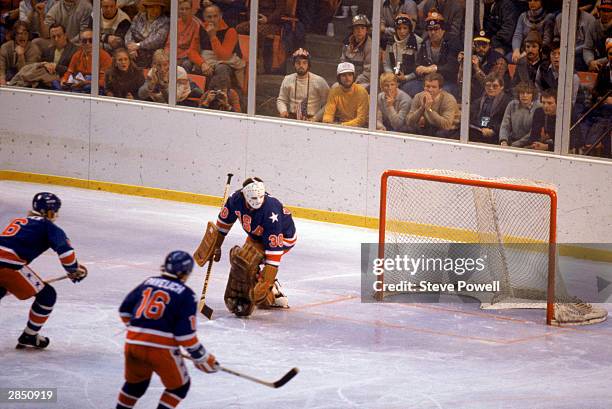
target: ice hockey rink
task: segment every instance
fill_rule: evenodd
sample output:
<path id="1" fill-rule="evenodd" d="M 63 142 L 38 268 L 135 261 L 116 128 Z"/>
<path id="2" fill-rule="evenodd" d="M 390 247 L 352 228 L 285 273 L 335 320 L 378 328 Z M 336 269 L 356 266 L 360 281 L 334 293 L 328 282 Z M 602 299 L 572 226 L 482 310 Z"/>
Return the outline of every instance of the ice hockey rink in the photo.
<path id="1" fill-rule="evenodd" d="M 562 328 L 545 326 L 544 311 L 481 311 L 476 304 L 369 304 L 360 302 L 360 243 L 377 241 L 377 233 L 373 230 L 295 219 L 299 239 L 294 249 L 284 257 L 278 275 L 291 304 L 290 310 L 257 311 L 248 319 L 238 319 L 226 312 L 222 298 L 228 271 L 228 248 L 244 241 L 245 233 L 236 225 L 224 245 L 223 260 L 214 266 L 206 300 L 215 311 L 213 320 L 199 319 L 198 332 L 201 341 L 225 366 L 273 381 L 295 365 L 301 372 L 285 386 L 275 390 L 223 373 L 205 374 L 190 366 L 192 388 L 180 408 L 256 408 L 507 409 L 511 408 L 604 409 L 612 408 L 612 323 Z M 63 203 L 58 222 L 71 239 L 80 261 L 89 268 L 89 276 L 78 285 L 66 280 L 53 284 L 58 293 L 58 302 L 42 333 L 51 339 L 50 347 L 41 351 L 16 351 L 16 340 L 24 327 L 31 301 L 22 302 L 9 295 L 0 301 L 0 387 L 50 387 L 58 389 L 58 402 L 44 405 L 0 403 L 0 408 L 112 409 L 123 380 L 123 326 L 116 311 L 123 297 L 146 277 L 157 274 L 165 255 L 173 249 L 195 250 L 207 221 L 216 219 L 217 208 L 65 187 L 0 181 L 0 225 L 25 214 L 36 191 L 51 191 L 59 195 Z M 563 263 L 589 281 L 599 275 L 612 275 L 608 264 L 569 259 Z M 63 274 L 56 255 L 49 251 L 30 266 L 45 279 Z M 163 387 L 155 376 L 148 391 L 135 408 L 155 408 Z M 198 294 L 202 287 L 204 269 L 195 270 L 188 283 Z"/>

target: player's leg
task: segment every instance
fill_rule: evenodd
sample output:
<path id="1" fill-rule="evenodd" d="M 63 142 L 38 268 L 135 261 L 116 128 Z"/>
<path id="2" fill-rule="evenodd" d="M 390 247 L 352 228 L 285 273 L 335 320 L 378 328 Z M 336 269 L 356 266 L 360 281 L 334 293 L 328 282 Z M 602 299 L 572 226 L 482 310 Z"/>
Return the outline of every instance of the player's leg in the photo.
<path id="1" fill-rule="evenodd" d="M 160 398 L 158 409 L 175 409 L 186 396 L 190 386 L 190 378 L 184 360 L 181 355 L 180 350 L 169 350 L 165 349 L 158 352 L 151 356 L 153 364 L 154 370 L 160 377 L 162 382 L 166 388 Z"/>
<path id="2" fill-rule="evenodd" d="M 31 307 L 29 314 L 29 319 L 23 332 L 19 338 L 17 348 L 23 348 L 27 346 L 38 348 L 43 348 L 47 347 L 49 343 L 49 339 L 38 334 L 39 332 L 51 314 L 57 298 L 55 289 L 50 284 L 44 284 L 44 288 L 36 294 L 34 302 Z"/>
<path id="3" fill-rule="evenodd" d="M 40 335 L 39 332 L 51 313 L 56 300 L 56 293 L 53 287 L 43 282 L 43 280 L 30 270 L 17 270 L 6 268 L 0 268 L 0 288 L 5 290 L 0 292 L 1 295 L 8 293 L 15 295 L 19 300 L 25 300 L 35 296 L 35 299 L 31 307 L 27 324 L 23 332 L 19 338 L 17 348 L 23 348 L 29 346 L 37 348 L 45 348 L 49 343 L 49 339 Z"/>
<path id="4" fill-rule="evenodd" d="M 190 387 L 190 379 L 185 384 L 179 387 L 174 389 L 170 389 L 166 388 L 163 393 L 160 399 L 157 409 L 173 409 L 177 407 L 181 401 L 185 398 Z"/>
<path id="5" fill-rule="evenodd" d="M 147 389 L 154 369 L 148 359 L 149 350 L 154 348 L 137 345 L 126 344 L 125 349 L 125 366 L 124 370 L 125 382 L 119 394 L 116 409 L 130 409 L 134 407 L 139 398 L 143 396 Z"/>
<path id="6" fill-rule="evenodd" d="M 256 276 L 259 271 L 259 265 L 264 256 L 263 246 L 248 239 L 242 247 L 235 246 L 230 252 L 230 271 L 224 297 L 225 303 L 229 311 L 239 316 L 249 316 L 253 311 L 255 306 L 252 300 L 252 290 L 256 280 Z"/>

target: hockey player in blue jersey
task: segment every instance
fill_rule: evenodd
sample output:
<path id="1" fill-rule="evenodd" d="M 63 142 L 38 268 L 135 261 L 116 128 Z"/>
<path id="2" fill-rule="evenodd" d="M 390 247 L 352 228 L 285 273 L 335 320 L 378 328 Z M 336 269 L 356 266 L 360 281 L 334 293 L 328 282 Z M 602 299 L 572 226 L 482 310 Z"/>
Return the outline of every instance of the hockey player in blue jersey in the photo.
<path id="1" fill-rule="evenodd" d="M 180 351 L 181 346 L 185 348 L 192 358 L 197 368 L 208 373 L 217 371 L 218 364 L 214 356 L 206 351 L 198 339 L 196 332 L 196 321 L 197 299 L 193 291 L 184 284 L 193 270 L 194 262 L 192 256 L 183 251 L 174 251 L 168 254 L 162 267 L 162 276 L 150 277 L 128 294 L 119 308 L 121 318 L 127 326 L 127 332 L 125 350 L 125 382 L 119 394 L 116 409 L 131 409 L 147 390 L 153 372 L 157 373 L 166 388 L 159 401 L 158 409 L 173 409 L 185 398 L 190 386 L 190 379 Z"/>
<path id="2" fill-rule="evenodd" d="M 221 247 L 225 237 L 235 222 L 239 222 L 248 236 L 243 247 L 236 246 L 230 250 L 230 270 L 224 298 L 227 309 L 238 316 L 249 316 L 253 311 L 255 306 L 262 308 L 270 308 L 275 307 L 288 308 L 288 300 L 281 291 L 276 277 L 282 256 L 293 247 L 297 239 L 295 226 L 290 211 L 277 199 L 266 193 L 264 182 L 259 178 L 253 177 L 245 180 L 242 189 L 235 192 L 229 197 L 221 211 L 216 222 L 217 232 L 212 233 L 213 237 L 205 237 L 203 243 L 209 243 L 210 249 L 205 248 L 201 254 L 212 254 L 213 261 L 219 261 L 221 256 Z M 206 256 L 200 258 L 196 251 L 196 261 L 202 266 L 206 260 Z"/>
<path id="3" fill-rule="evenodd" d="M 42 192 L 35 195 L 33 199 L 32 208 L 27 217 L 14 219 L 9 224 L 0 234 L 0 299 L 9 292 L 22 301 L 34 297 L 34 302 L 30 310 L 29 319 L 25 328 L 18 340 L 17 348 L 33 347 L 42 349 L 49 345 L 49 339 L 38 334 L 52 312 L 56 299 L 55 289 L 49 284 L 44 282 L 40 277 L 26 266 L 51 247 L 57 253 L 68 276 L 73 282 L 79 282 L 87 276 L 87 269 L 77 261 L 76 254 L 63 230 L 54 224 L 61 206 L 61 201 L 56 195 L 46 192 Z"/>

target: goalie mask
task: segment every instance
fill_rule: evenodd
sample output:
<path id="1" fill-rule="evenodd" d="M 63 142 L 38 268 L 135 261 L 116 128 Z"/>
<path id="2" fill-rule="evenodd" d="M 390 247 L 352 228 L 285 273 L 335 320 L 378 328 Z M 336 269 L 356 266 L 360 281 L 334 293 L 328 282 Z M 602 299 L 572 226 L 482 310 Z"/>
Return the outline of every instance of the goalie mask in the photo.
<path id="1" fill-rule="evenodd" d="M 169 253 L 166 258 L 161 270 L 163 276 L 180 279 L 185 282 L 187 278 L 191 273 L 194 266 L 194 261 L 191 255 L 184 251 L 177 250 Z"/>
<path id="2" fill-rule="evenodd" d="M 33 199 L 32 204 L 33 213 L 52 220 L 56 219 L 56 214 L 59 210 L 61 206 L 61 201 L 58 196 L 52 193 L 46 192 L 42 192 L 36 194 Z"/>
<path id="3" fill-rule="evenodd" d="M 247 203 L 251 208 L 255 209 L 259 209 L 262 205 L 264 201 L 265 197 L 265 187 L 263 181 L 257 177 L 247 178 L 243 184 L 242 193 Z"/>

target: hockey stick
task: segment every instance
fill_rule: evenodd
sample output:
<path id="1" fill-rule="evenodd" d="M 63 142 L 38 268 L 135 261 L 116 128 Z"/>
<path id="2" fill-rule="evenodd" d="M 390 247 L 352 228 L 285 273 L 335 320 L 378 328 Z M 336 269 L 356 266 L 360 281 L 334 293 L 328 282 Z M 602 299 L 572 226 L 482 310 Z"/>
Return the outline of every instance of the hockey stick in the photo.
<path id="1" fill-rule="evenodd" d="M 40 280 L 43 281 L 43 282 L 48 284 L 59 281 L 69 278 L 67 275 L 63 275 L 47 280 Z M 33 274 L 37 277 L 40 278 L 40 276 L 33 270 L 30 267 L 26 265 L 23 267 L 29 271 L 29 272 Z"/>
<path id="2" fill-rule="evenodd" d="M 212 256 L 208 261 L 208 265 L 202 292 L 198 306 L 198 310 L 205 316 L 209 319 L 212 319 L 213 309 L 206 305 L 205 301 L 207 289 L 212 269 L 213 261 Z M 233 174 L 228 172 L 227 176 L 227 180 L 225 185 L 223 197 L 221 206 L 223 207 L 228 197 L 229 190 L 231 181 Z"/>
<path id="3" fill-rule="evenodd" d="M 222 371 L 251 381 L 268 387 L 275 388 L 279 388 L 283 386 L 296 376 L 300 370 L 296 367 L 291 369 L 284 375 L 278 380 L 273 382 L 265 381 L 255 377 L 250 376 L 228 368 L 219 365 L 218 369 Z M 192 357 L 183 353 L 182 356 L 184 358 L 193 361 Z"/>

